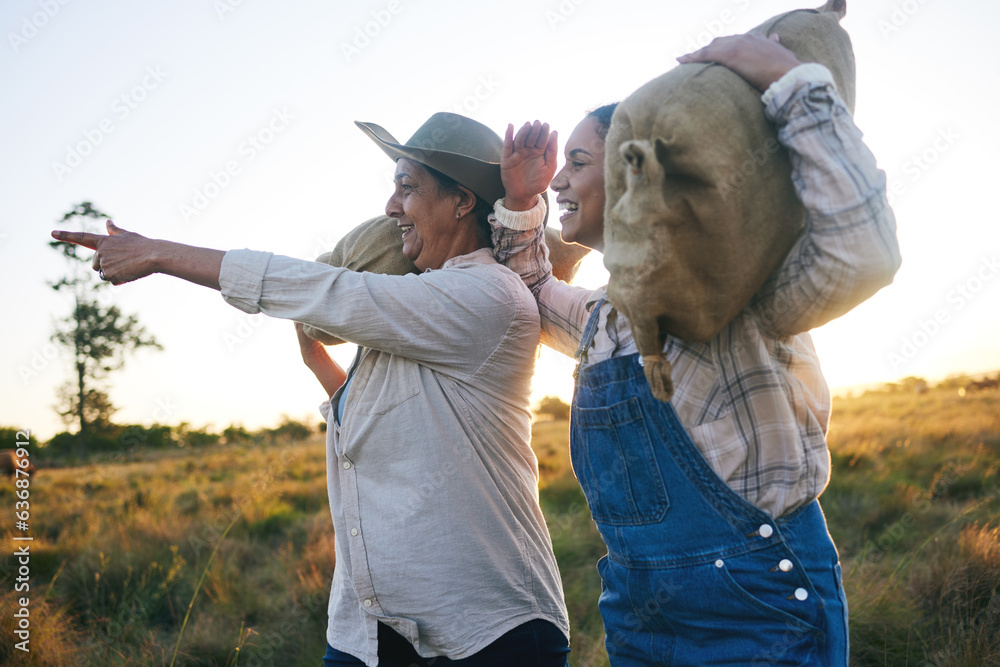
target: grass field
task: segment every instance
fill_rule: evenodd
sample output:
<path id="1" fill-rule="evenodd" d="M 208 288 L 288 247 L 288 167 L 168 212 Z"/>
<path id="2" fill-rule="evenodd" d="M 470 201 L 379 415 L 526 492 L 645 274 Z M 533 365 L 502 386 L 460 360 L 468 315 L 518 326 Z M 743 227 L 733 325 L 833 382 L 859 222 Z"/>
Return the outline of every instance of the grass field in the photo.
<path id="1" fill-rule="evenodd" d="M 30 657 L 14 649 L 14 625 L 16 561 L 6 556 L 0 586 L 0 663 L 15 665 L 169 665 L 177 648 L 176 665 L 319 665 L 323 654 L 326 604 L 333 563 L 333 534 L 327 503 L 322 438 L 316 436 L 289 445 L 228 445 L 145 453 L 82 466 L 41 470 L 31 484 Z M 834 478 L 821 500 L 840 551 L 851 612 L 852 663 L 858 665 L 1000 665 L 1000 392 L 984 392 L 962 397 L 951 387 L 924 392 L 878 392 L 836 400 L 830 434 Z M 542 502 L 562 573 L 573 629 L 571 664 L 582 667 L 607 665 L 601 621 L 595 605 L 601 588 L 594 563 L 605 552 L 568 464 L 566 421 L 536 422 L 533 443 L 540 460 Z M 8 481 L 0 487 L 0 506 L 14 508 L 14 490 Z M 6 545 L 13 544 L 10 518 L 1 531 Z"/>

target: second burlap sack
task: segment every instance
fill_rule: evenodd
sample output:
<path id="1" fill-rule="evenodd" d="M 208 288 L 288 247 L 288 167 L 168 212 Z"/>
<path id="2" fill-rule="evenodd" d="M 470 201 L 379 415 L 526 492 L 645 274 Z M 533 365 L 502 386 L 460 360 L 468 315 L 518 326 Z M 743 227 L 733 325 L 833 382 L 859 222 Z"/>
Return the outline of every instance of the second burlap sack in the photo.
<path id="1" fill-rule="evenodd" d="M 402 242 L 401 231 L 397 225 L 397 220 L 385 215 L 380 215 L 363 222 L 340 239 L 333 250 L 319 256 L 316 261 L 360 272 L 366 271 L 394 275 L 404 275 L 408 273 L 420 273 L 413 263 L 402 254 Z M 335 345 L 345 342 L 341 339 L 311 325 L 304 325 L 303 330 L 308 336 L 327 345 Z"/>
<path id="2" fill-rule="evenodd" d="M 402 254 L 403 242 L 396 218 L 380 215 L 363 222 L 340 239 L 333 250 L 317 257 L 316 261 L 355 271 L 366 271 L 394 275 L 402 275 L 419 272 L 415 265 Z M 562 241 L 557 230 L 545 228 L 545 236 L 553 275 L 567 283 L 573 279 L 584 256 L 588 253 L 589 249 L 573 244 L 567 244 Z M 310 337 L 327 345 L 335 345 L 346 342 L 332 334 L 311 325 L 304 325 L 303 330 Z"/>
<path id="3" fill-rule="evenodd" d="M 641 87 L 617 107 L 606 140 L 605 264 L 610 273 L 608 299 L 629 319 L 653 394 L 665 402 L 673 395 L 670 367 L 662 352 L 667 335 L 701 343 L 715 337 L 746 305 L 785 256 L 803 227 L 804 209 L 793 188 L 789 158 L 765 116 L 760 93 L 727 67 L 701 63 L 681 65 Z M 799 10 L 776 16 L 749 32 L 774 35 L 802 61 L 824 64 L 833 74 L 839 93 L 853 111 L 855 86 L 855 63 L 850 39 L 839 23 L 846 10 L 846 0 L 832 0 L 819 10 Z"/>

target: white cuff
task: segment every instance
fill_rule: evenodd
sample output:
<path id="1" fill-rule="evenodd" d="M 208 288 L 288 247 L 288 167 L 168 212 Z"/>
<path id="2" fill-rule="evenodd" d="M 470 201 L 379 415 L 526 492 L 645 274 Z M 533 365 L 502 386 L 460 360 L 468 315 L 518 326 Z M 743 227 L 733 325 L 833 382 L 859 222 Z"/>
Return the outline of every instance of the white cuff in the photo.
<path id="1" fill-rule="evenodd" d="M 494 212 L 498 223 L 506 228 L 518 231 L 524 231 L 534 229 L 540 226 L 544 223 L 546 215 L 546 206 L 544 200 L 541 196 L 536 196 L 536 204 L 530 209 L 526 211 L 511 211 L 505 207 L 503 198 L 497 200 L 494 206 Z"/>
<path id="2" fill-rule="evenodd" d="M 815 83 L 820 84 L 827 83 L 835 85 L 833 77 L 829 70 L 824 65 L 817 63 L 803 63 L 790 70 L 778 80 L 772 83 L 763 94 L 761 99 L 765 106 L 769 105 L 773 98 L 787 91 L 789 92 L 802 83 Z"/>
<path id="3" fill-rule="evenodd" d="M 229 250 L 224 256 L 219 274 L 220 291 L 224 300 L 231 305 L 246 313 L 255 314 L 260 312 L 259 302 L 261 297 L 263 278 L 272 254 L 268 253 L 243 249 L 244 250 Z"/>

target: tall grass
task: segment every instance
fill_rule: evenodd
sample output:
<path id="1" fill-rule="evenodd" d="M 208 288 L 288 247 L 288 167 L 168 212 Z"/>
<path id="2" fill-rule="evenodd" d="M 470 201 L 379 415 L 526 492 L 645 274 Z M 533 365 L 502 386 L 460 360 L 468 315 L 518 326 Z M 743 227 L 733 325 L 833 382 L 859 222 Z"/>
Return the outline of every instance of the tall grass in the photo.
<path id="1" fill-rule="evenodd" d="M 327 499 L 323 443 L 318 436 L 288 446 L 222 445 L 191 450 L 135 452 L 112 463 L 45 469 L 32 480 L 31 656 L 14 649 L 12 615 L 16 602 L 9 556 L 0 583 L 0 665 L 167 665 L 177 646 L 177 664 L 228 667 L 318 665 L 325 649 L 326 607 L 334 563 L 333 534 Z M 836 400 L 829 436 L 833 463 L 832 481 L 821 500 L 841 556 L 850 610 L 853 665 L 1000 665 L 1000 394 L 987 392 L 961 397 L 952 388 L 922 394 L 877 392 Z M 540 461 L 540 498 L 559 563 L 572 625 L 572 666 L 607 666 L 597 602 L 601 587 L 595 564 L 605 551 L 569 464 L 566 421 L 537 421 L 532 440 Z M 14 507 L 12 485 L 0 483 L 0 507 Z M 7 522 L 0 537 L 12 544 Z"/>
<path id="2" fill-rule="evenodd" d="M 219 446 L 194 452 L 158 453 L 143 461 L 45 470 L 32 480 L 31 655 L 13 649 L 12 642 L 0 641 L 0 663 L 46 665 L 167 665 L 177 645 L 177 665 L 316 665 L 325 650 L 326 606 L 333 566 L 332 532 L 325 485 L 324 444 L 318 439 L 286 447 Z M 201 576 L 205 578 L 182 637 L 184 618 Z M 0 601 L 6 626 L 13 601 L 7 594 Z M 14 503 L 11 488 L 0 486 L 0 503 Z M 42 604 L 44 590 L 54 578 L 48 600 Z M 13 589 L 5 573 L 2 591 Z M 214 548 L 218 548 L 217 560 L 209 566 Z"/>
<path id="3" fill-rule="evenodd" d="M 821 500 L 841 554 L 851 619 L 852 663 L 858 665 L 908 665 L 963 666 L 1000 664 L 1000 542 L 997 537 L 1000 518 L 1000 394 L 991 391 L 962 397 L 954 388 L 943 387 L 921 394 L 902 392 L 869 392 L 861 396 L 835 399 L 829 439 L 833 462 L 832 482 Z"/>

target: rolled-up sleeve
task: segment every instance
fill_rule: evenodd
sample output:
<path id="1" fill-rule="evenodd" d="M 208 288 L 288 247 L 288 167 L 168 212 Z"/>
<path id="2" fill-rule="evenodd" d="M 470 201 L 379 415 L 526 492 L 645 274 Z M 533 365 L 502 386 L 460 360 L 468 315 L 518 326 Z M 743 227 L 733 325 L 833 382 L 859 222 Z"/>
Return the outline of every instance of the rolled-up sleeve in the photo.
<path id="1" fill-rule="evenodd" d="M 505 208 L 502 198 L 495 203 L 495 214 L 490 216 L 493 237 L 494 255 L 498 262 L 506 266 L 519 275 L 536 299 L 541 323 L 541 339 L 543 344 L 572 357 L 579 345 L 584 324 L 597 291 L 565 283 L 553 276 L 544 237 L 545 203 L 540 196 L 534 207 L 527 212 L 512 212 Z"/>
<path id="2" fill-rule="evenodd" d="M 266 272 L 271 253 L 243 249 L 227 251 L 223 259 L 219 279 L 222 296 L 227 303 L 246 313 L 255 314 L 261 312 L 259 304 L 262 290 L 263 277 Z"/>

